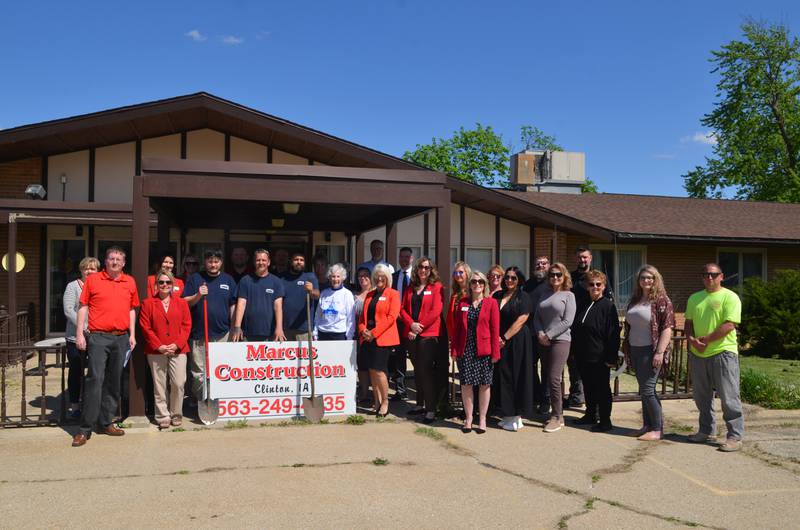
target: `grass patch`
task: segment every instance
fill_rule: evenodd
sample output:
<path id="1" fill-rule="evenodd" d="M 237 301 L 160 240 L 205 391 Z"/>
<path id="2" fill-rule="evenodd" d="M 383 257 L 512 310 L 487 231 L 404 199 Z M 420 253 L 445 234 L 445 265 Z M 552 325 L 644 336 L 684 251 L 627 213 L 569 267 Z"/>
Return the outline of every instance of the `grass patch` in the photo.
<path id="1" fill-rule="evenodd" d="M 387 459 L 379 457 L 376 457 L 372 462 L 373 465 L 378 466 L 383 466 L 388 465 L 389 461 Z"/>
<path id="2" fill-rule="evenodd" d="M 800 361 L 783 359 L 762 357 L 753 355 L 742 354 L 739 358 L 742 372 L 749 369 L 762 374 L 769 376 L 780 383 L 789 384 L 793 384 L 800 380 Z"/>
<path id="3" fill-rule="evenodd" d="M 365 418 L 361 415 L 355 414 L 357 415 L 351 415 L 346 418 L 345 423 L 349 425 L 362 425 L 366 422 Z"/>
<path id="4" fill-rule="evenodd" d="M 247 419 L 242 419 L 240 420 L 234 420 L 230 421 L 225 424 L 224 428 L 230 430 L 247 428 L 249 425 Z"/>
<path id="5" fill-rule="evenodd" d="M 596 474 L 594 475 L 592 475 L 591 478 L 592 484 L 598 483 L 601 478 L 601 476 Z"/>
<path id="6" fill-rule="evenodd" d="M 672 424 L 669 428 L 672 432 L 677 433 L 688 433 L 693 432 L 694 428 L 691 426 L 683 424 Z"/>
<path id="7" fill-rule="evenodd" d="M 128 429 L 132 427 L 132 423 L 126 422 L 119 422 L 116 424 L 118 428 L 123 429 Z"/>
<path id="8" fill-rule="evenodd" d="M 596 499 L 593 497 L 589 499 L 588 499 L 585 504 L 585 508 L 590 510 L 594 508 L 594 503 Z"/>
<path id="9" fill-rule="evenodd" d="M 761 372 L 749 368 L 742 370 L 740 388 L 742 401 L 772 409 L 800 409 L 800 389 L 795 382 L 789 383 L 767 372 Z"/>
<path id="10" fill-rule="evenodd" d="M 295 463 L 294 465 L 293 463 L 291 467 L 296 468 L 300 468 L 305 466 L 305 464 L 303 463 Z"/>
<path id="11" fill-rule="evenodd" d="M 185 432 L 186 430 L 185 428 L 181 427 L 176 427 L 172 429 L 168 432 Z"/>
<path id="12" fill-rule="evenodd" d="M 175 473 L 178 475 L 187 475 L 191 472 L 187 470 L 180 470 Z"/>
<path id="13" fill-rule="evenodd" d="M 434 440 L 439 441 L 443 439 L 445 436 L 434 428 L 428 427 L 419 427 L 415 430 L 415 434 L 425 436 Z"/>

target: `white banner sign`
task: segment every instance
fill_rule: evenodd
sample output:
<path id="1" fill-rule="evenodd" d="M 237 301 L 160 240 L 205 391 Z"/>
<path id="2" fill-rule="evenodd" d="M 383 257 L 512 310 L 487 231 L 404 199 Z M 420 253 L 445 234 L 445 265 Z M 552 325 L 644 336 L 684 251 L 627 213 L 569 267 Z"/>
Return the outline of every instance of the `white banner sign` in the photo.
<path id="1" fill-rule="evenodd" d="M 209 344 L 211 397 L 219 400 L 219 420 L 303 417 L 303 397 L 311 397 L 311 387 L 309 372 L 309 354 L 306 342 L 221 342 Z M 326 415 L 347 415 L 356 413 L 355 392 L 357 377 L 355 341 L 318 341 L 313 344 L 313 371 L 316 395 L 322 396 Z"/>

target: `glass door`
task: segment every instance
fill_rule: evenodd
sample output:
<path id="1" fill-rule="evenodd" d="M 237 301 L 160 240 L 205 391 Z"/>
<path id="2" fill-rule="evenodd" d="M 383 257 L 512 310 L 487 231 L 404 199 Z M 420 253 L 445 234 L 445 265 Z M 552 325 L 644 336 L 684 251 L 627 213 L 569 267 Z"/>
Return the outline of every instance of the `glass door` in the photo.
<path id="1" fill-rule="evenodd" d="M 46 334 L 64 334 L 66 327 L 66 319 L 63 309 L 63 297 L 67 284 L 80 276 L 79 263 L 86 255 L 86 239 L 83 235 L 77 237 L 76 233 L 87 233 L 86 227 L 79 229 L 73 226 L 49 226 L 48 231 L 47 261 L 46 310 L 47 317 L 46 326 Z"/>

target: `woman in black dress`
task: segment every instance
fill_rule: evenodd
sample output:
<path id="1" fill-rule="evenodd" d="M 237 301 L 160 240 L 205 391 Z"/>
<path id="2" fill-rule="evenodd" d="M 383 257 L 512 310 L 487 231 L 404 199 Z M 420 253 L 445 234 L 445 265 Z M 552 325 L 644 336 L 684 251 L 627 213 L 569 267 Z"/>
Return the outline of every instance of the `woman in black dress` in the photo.
<path id="1" fill-rule="evenodd" d="M 490 396 L 490 388 L 493 377 L 493 366 L 500 358 L 499 338 L 500 334 L 500 321 L 497 301 L 489 296 L 489 288 L 487 278 L 479 271 L 474 271 L 469 281 L 469 295 L 460 299 L 456 306 L 452 341 L 453 353 L 457 360 L 465 414 L 465 421 L 462 431 L 468 434 L 472 429 L 474 402 L 473 387 L 478 385 L 479 425 L 475 432 L 482 435 L 486 429 L 486 419 Z"/>
<path id="2" fill-rule="evenodd" d="M 495 293 L 494 297 L 498 302 L 500 310 L 500 336 L 501 358 L 497 365 L 499 376 L 500 406 L 503 416 L 500 425 L 505 430 L 516 431 L 523 427 L 522 416 L 531 416 L 533 400 L 533 369 L 532 342 L 529 328 L 525 324 L 532 312 L 530 297 L 521 289 L 525 282 L 525 277 L 520 269 L 512 266 L 506 269 L 502 291 Z"/>

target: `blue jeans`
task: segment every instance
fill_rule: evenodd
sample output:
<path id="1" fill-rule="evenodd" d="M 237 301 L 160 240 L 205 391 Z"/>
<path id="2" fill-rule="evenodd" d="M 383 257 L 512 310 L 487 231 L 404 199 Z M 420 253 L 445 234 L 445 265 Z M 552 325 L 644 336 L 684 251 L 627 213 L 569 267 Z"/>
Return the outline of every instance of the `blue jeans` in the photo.
<path id="1" fill-rule="evenodd" d="M 644 426 L 648 431 L 663 431 L 663 420 L 662 407 L 656 389 L 660 371 L 653 368 L 654 349 L 652 345 L 646 346 L 630 346 L 630 356 L 635 372 L 639 386 L 639 393 L 641 397 Z"/>

